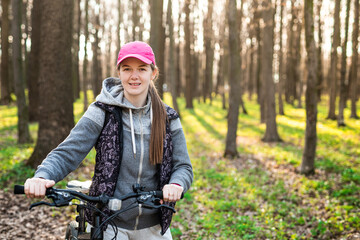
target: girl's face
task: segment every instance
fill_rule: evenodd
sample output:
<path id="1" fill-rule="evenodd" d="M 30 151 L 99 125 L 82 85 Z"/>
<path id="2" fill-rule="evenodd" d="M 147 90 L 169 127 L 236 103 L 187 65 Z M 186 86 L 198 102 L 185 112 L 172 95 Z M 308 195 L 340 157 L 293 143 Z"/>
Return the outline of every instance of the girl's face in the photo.
<path id="1" fill-rule="evenodd" d="M 136 58 L 128 58 L 121 62 L 118 74 L 124 88 L 124 94 L 126 99 L 131 102 L 134 106 L 139 107 L 145 105 L 146 98 L 147 96 L 150 83 L 156 76 L 156 68 L 153 72 L 150 65 L 145 63 L 140 60 Z"/>

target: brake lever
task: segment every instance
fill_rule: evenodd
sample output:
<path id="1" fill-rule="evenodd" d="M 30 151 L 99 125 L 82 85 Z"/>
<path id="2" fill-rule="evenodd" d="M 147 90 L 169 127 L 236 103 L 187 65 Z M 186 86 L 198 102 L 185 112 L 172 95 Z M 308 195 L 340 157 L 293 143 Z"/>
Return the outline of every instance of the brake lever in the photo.
<path id="1" fill-rule="evenodd" d="M 31 205 L 29 209 L 30 210 L 35 207 L 42 205 L 53 206 L 57 206 L 53 203 L 46 202 L 44 201 L 40 201 L 42 202 L 38 202 L 31 204 Z"/>
<path id="2" fill-rule="evenodd" d="M 146 208 L 156 209 L 160 209 L 162 207 L 166 208 L 170 210 L 174 213 L 176 213 L 176 211 L 173 207 L 163 204 L 156 205 L 152 203 L 145 202 L 141 204 L 143 205 L 142 206 Z"/>
<path id="3" fill-rule="evenodd" d="M 173 207 L 163 204 L 162 204 L 158 206 L 160 207 L 158 208 L 162 207 L 166 208 L 170 210 L 174 213 L 176 213 L 176 211 Z"/>

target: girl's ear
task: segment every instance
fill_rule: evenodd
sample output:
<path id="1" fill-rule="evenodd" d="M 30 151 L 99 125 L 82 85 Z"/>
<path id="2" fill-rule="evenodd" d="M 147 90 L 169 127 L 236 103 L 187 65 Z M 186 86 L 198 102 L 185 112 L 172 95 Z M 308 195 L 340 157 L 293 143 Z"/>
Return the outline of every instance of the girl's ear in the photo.
<path id="1" fill-rule="evenodd" d="M 158 70 L 156 67 L 152 72 L 152 76 L 151 80 L 157 79 L 156 78 L 158 74 Z"/>

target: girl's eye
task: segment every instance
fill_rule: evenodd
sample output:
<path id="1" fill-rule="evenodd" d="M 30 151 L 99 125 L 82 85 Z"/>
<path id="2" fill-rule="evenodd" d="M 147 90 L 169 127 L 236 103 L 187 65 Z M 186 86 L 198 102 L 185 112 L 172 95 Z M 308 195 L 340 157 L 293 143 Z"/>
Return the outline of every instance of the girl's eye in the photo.
<path id="1" fill-rule="evenodd" d="M 123 71 L 130 71 L 130 68 L 123 68 Z"/>
<path id="2" fill-rule="evenodd" d="M 146 68 L 140 68 L 140 71 L 146 71 Z"/>

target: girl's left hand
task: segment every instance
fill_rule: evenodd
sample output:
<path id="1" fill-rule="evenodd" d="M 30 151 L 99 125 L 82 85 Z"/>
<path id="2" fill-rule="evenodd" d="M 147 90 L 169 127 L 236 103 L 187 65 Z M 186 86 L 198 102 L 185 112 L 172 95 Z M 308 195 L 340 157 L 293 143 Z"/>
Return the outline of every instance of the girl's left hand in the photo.
<path id="1" fill-rule="evenodd" d="M 168 184 L 164 186 L 162 192 L 163 190 L 163 200 L 166 201 L 171 202 L 175 202 L 180 199 L 183 192 L 183 187 L 180 186 L 175 184 Z"/>

